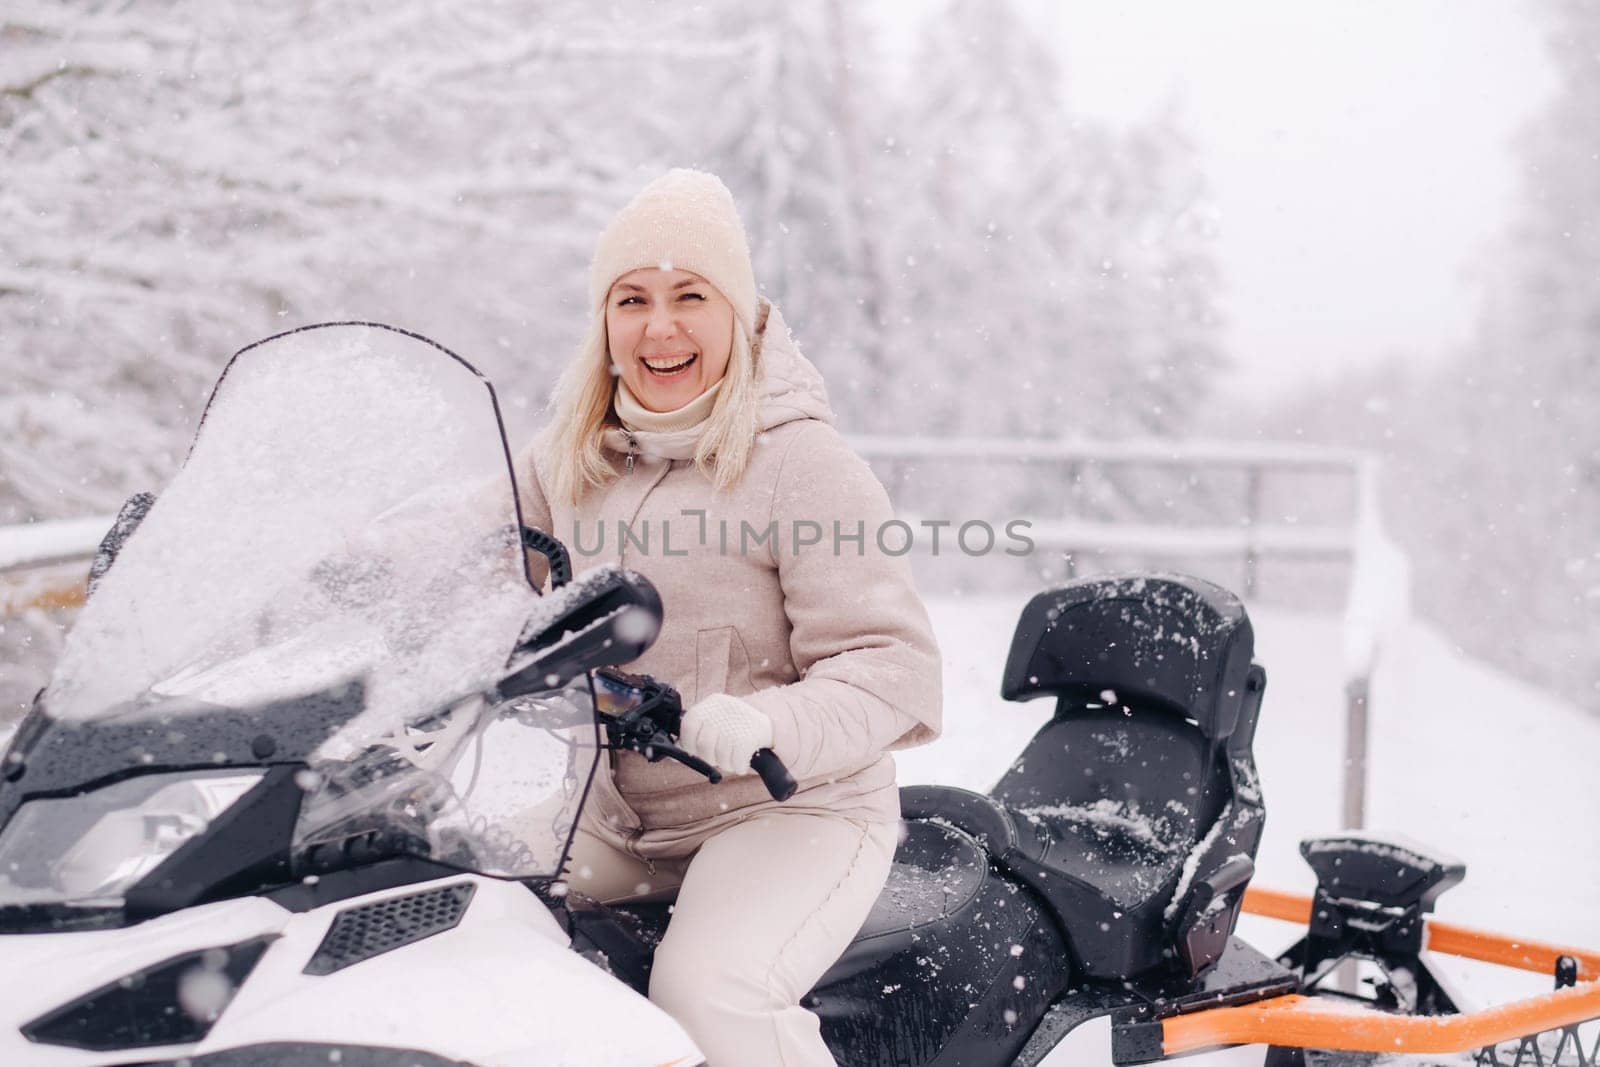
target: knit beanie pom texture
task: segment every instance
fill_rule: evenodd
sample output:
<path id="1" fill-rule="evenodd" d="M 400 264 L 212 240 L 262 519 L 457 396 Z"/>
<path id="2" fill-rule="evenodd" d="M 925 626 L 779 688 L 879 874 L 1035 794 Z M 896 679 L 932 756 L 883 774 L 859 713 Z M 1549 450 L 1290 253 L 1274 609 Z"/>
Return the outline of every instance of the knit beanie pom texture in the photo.
<path id="1" fill-rule="evenodd" d="M 748 337 L 756 336 L 758 296 L 747 238 L 730 191 L 718 177 L 705 172 L 678 167 L 653 180 L 622 209 L 601 234 L 590 268 L 589 293 L 591 309 L 600 314 L 611 286 L 620 276 L 644 267 L 684 270 L 704 277 L 729 300 Z"/>

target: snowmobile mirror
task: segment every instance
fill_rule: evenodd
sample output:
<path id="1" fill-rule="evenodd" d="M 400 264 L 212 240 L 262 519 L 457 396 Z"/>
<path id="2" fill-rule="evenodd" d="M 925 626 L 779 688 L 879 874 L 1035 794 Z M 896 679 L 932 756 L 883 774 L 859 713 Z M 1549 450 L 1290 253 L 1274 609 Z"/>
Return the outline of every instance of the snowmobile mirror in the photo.
<path id="1" fill-rule="evenodd" d="M 137 529 L 156 502 L 155 493 L 141 492 L 133 495 L 124 503 L 112 525 L 98 546 L 88 577 L 88 591 L 91 596 L 105 573 L 110 569 L 122 547 Z"/>
<path id="2" fill-rule="evenodd" d="M 612 565 L 586 572 L 575 581 L 558 587 L 540 603 L 538 612 L 529 621 L 509 664 L 507 677 L 497 687 L 499 698 L 506 699 L 555 688 L 593 668 L 624 665 L 640 657 L 653 643 L 659 631 L 663 611 L 660 596 L 646 577 Z"/>

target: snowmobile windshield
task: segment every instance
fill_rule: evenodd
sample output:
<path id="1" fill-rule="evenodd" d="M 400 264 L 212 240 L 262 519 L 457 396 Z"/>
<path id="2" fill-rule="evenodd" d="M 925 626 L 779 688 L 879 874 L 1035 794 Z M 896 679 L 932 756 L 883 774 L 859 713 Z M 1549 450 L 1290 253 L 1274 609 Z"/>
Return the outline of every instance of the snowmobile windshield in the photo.
<path id="1" fill-rule="evenodd" d="M 309 765 L 296 845 L 302 851 L 356 832 L 408 851 L 490 873 L 526 877 L 555 874 L 597 753 L 588 679 L 496 709 L 477 694 L 500 680 L 513 647 L 541 599 L 529 579 L 508 455 L 492 388 L 471 366 L 423 338 L 371 324 L 338 324 L 294 331 L 244 349 L 229 365 L 213 394 L 186 462 L 105 572 L 69 635 L 41 708 L 62 727 L 120 727 L 145 719 L 180 737 L 201 718 L 260 713 L 277 753 Z M 298 713 L 300 695 L 352 693 L 361 707 L 331 728 L 326 714 Z M 530 825 L 538 828 L 520 846 L 510 837 Z"/>

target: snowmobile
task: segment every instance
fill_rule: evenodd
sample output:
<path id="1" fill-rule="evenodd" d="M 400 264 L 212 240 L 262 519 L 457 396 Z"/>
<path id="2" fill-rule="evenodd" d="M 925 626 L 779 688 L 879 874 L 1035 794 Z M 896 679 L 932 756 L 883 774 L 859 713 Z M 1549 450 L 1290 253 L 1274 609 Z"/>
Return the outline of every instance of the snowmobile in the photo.
<path id="1" fill-rule="evenodd" d="M 610 565 L 579 573 L 555 536 L 523 526 L 495 392 L 468 363 L 425 338 L 378 324 L 336 323 L 287 332 L 240 351 L 219 380 L 182 470 L 159 496 L 135 496 L 106 538 L 57 668 L 0 759 L 0 1064 L 199 1067 L 247 1065 L 700 1065 L 693 1041 L 642 994 L 672 902 L 656 897 L 603 906 L 566 889 L 569 843 L 600 762 L 621 748 L 718 774 L 675 744 L 682 704 L 670 685 L 625 669 L 648 650 L 667 606 L 644 576 Z M 1408 843 L 1343 833 L 1301 846 L 1320 879 L 1314 901 L 1250 889 L 1265 812 L 1251 745 L 1267 682 L 1243 604 L 1201 579 L 1151 573 L 1081 579 L 1037 595 L 1022 610 L 1002 679 L 1007 699 L 1052 698 L 1056 711 L 988 794 L 925 785 L 902 789 L 904 831 L 888 883 L 856 939 L 805 1000 L 841 1065 L 1038 1065 L 1088 1020 L 1110 1018 L 1111 1042 L 1095 1062 L 1140 1063 L 1236 1043 L 1266 1044 L 1270 1064 L 1370 1062 L 1372 1053 L 1475 1053 L 1485 1062 L 1595 1062 L 1578 1023 L 1600 1016 L 1600 955 L 1444 927 L 1429 914 L 1462 867 Z M 1428 951 L 1488 958 L 1548 972 L 1562 988 L 1511 1008 L 1467 1014 Z M 1304 940 L 1275 958 L 1234 934 L 1245 907 L 1306 924 Z M 766 751 L 751 763 L 778 800 L 796 788 L 780 760 Z M 1340 984 L 1355 959 L 1377 975 Z"/>

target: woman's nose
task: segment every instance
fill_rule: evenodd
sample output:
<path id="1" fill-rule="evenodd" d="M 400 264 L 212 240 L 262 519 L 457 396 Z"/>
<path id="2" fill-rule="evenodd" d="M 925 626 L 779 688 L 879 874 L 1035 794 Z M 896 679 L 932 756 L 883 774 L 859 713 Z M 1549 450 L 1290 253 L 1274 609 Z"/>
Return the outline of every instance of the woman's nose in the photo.
<path id="1" fill-rule="evenodd" d="M 647 336 L 655 340 L 666 340 L 671 338 L 677 333 L 677 325 L 669 306 L 658 304 L 650 313 L 646 329 Z"/>

